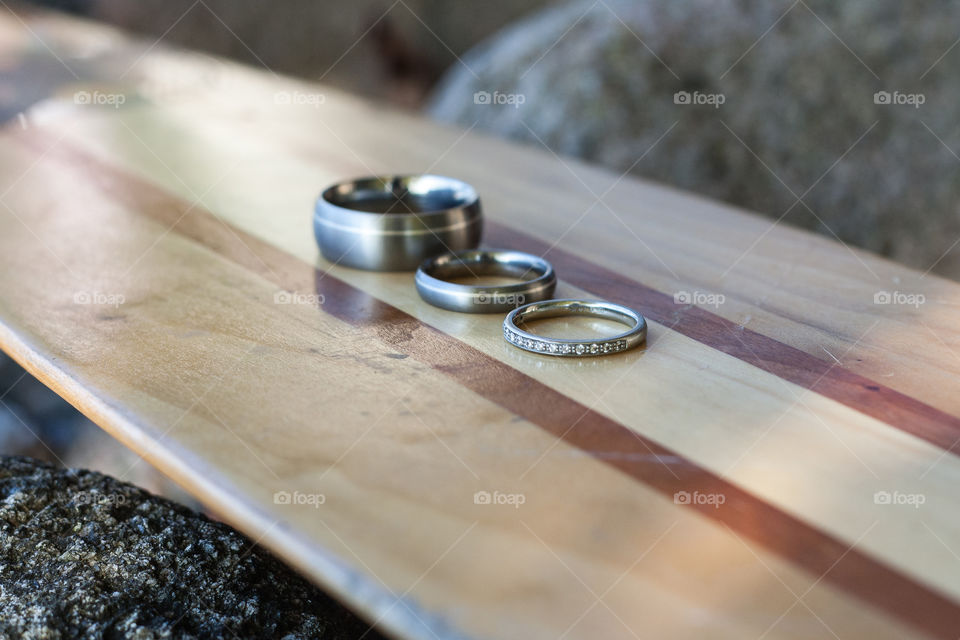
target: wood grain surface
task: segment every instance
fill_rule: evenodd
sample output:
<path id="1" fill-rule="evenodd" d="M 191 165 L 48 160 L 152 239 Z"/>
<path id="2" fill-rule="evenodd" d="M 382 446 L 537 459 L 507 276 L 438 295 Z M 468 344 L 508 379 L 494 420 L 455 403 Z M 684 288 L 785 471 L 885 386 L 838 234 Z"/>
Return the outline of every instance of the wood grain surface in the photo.
<path id="1" fill-rule="evenodd" d="M 548 149 L 513 145 L 370 104 L 331 89 L 139 41 L 96 25 L 49 14 L 6 14 L 0 20 L 5 65 L 52 53 L 66 65 L 85 68 L 4 128 L 0 142 L 0 345 L 27 369 L 229 521 L 389 632 L 404 638 L 956 638 L 960 633 L 960 447 L 958 285 L 724 205 L 559 158 Z M 482 196 L 487 222 L 484 245 L 532 251 L 553 261 L 561 281 L 556 295 L 607 299 L 639 309 L 651 324 L 645 349 L 572 362 L 523 352 L 502 341 L 499 316 L 446 313 L 419 300 L 410 273 L 367 273 L 333 265 L 320 258 L 311 231 L 312 200 L 329 182 L 365 174 L 425 171 L 451 175 L 474 184 Z"/>

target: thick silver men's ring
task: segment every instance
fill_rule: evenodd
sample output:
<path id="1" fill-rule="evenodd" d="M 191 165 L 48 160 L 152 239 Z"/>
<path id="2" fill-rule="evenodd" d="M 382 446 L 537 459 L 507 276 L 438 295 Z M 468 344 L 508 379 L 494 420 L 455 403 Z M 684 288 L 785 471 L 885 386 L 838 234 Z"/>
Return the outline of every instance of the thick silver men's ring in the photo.
<path id="1" fill-rule="evenodd" d="M 415 280 L 417 289 L 423 299 L 432 305 L 453 311 L 478 313 L 503 312 L 533 301 L 548 299 L 552 296 L 556 285 L 556 277 L 553 267 L 546 260 L 531 254 L 507 250 L 469 250 L 446 254 L 425 260 L 418 269 Z M 476 286 L 449 282 L 455 278 L 492 275 L 524 279 L 524 282 L 506 285 Z"/>
<path id="2" fill-rule="evenodd" d="M 640 345 L 645 341 L 647 328 L 643 316 L 629 308 L 608 302 L 576 300 L 550 300 L 528 304 L 507 314 L 503 324 L 504 338 L 513 345 L 532 352 L 548 355 L 571 357 L 585 357 L 618 353 Z M 583 315 L 613 320 L 631 327 L 628 331 L 608 338 L 579 340 L 548 338 L 530 333 L 520 328 L 524 322 L 532 319 Z"/>
<path id="3" fill-rule="evenodd" d="M 473 187 L 459 180 L 434 175 L 368 177 L 339 183 L 325 189 L 316 202 L 314 221 L 314 232 L 324 258 L 334 263 L 362 269 L 382 271 L 412 271 L 426 258 L 446 252 L 472 248 L 479 244 L 482 230 L 482 216 L 479 198 Z"/>

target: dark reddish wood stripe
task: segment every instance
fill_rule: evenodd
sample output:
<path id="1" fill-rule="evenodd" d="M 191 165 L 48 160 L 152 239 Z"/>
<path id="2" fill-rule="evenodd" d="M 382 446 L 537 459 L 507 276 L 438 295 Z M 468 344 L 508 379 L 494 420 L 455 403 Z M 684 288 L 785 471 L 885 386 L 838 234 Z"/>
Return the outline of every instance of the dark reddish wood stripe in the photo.
<path id="1" fill-rule="evenodd" d="M 702 308 L 675 304 L 672 295 L 655 290 L 625 276 L 506 226 L 487 221 L 485 225 L 485 240 L 488 245 L 516 249 L 544 256 L 550 260 L 561 279 L 600 297 L 636 308 L 648 318 L 711 347 L 744 361 L 774 375 L 825 396 L 957 455 L 960 451 L 953 449 L 960 438 L 960 418 L 954 416 L 840 366 L 746 328 Z"/>
<path id="2" fill-rule="evenodd" d="M 49 154 L 64 160 L 68 170 L 80 171 L 117 201 L 166 225 L 174 225 L 175 232 L 194 241 L 283 288 L 306 293 L 315 292 L 325 296 L 322 311 L 376 336 L 396 349 L 442 372 L 455 381 L 670 498 L 680 491 L 724 494 L 724 505 L 686 505 L 790 561 L 808 572 L 938 638 L 960 637 L 960 605 L 843 542 L 782 511 L 651 440 L 598 413 L 509 366 L 269 244 L 162 190 L 157 186 L 61 143 Z"/>

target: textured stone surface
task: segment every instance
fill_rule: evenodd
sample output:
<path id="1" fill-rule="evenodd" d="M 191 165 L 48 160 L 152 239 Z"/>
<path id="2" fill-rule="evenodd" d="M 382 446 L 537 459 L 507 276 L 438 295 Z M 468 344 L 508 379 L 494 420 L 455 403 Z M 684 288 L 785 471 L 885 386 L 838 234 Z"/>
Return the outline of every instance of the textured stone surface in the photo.
<path id="1" fill-rule="evenodd" d="M 960 277 L 960 246 L 941 259 L 960 236 L 960 158 L 960 88 L 955 79 L 960 47 L 955 47 L 960 5 L 948 2 L 881 0 L 867 2 L 716 0 L 674 2 L 578 1 L 541 12 L 505 30 L 464 57 L 465 66 L 452 66 L 435 93 L 429 109 L 436 118 L 551 147 L 557 153 L 573 155 L 728 201 L 886 255 L 920 268 Z M 675 104 L 675 92 L 723 95 L 723 105 Z M 924 104 L 875 104 L 874 93 L 922 94 Z M 523 104 L 476 104 L 476 92 L 522 95 Z"/>
<path id="2" fill-rule="evenodd" d="M 27 458 L 5 457 L 0 462 L 0 638 L 252 638 L 359 638 L 368 626 L 231 528 L 132 486 L 94 472 L 59 469 Z M 380 638 L 373 631 L 366 638 Z"/>

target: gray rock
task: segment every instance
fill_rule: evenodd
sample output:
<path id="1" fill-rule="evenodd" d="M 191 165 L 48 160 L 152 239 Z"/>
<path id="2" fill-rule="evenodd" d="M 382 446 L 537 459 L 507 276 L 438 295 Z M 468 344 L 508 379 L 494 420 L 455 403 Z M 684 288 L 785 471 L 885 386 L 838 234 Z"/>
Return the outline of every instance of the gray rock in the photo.
<path id="1" fill-rule="evenodd" d="M 132 638 L 360 638 L 368 626 L 232 528 L 104 475 L 80 470 L 63 470 L 24 457 L 2 457 L 0 467 L 0 638 Z M 366 638 L 381 638 L 373 631 Z"/>
<path id="2" fill-rule="evenodd" d="M 505 30 L 464 56 L 465 66 L 452 66 L 434 94 L 428 110 L 436 118 L 547 146 L 554 150 L 721 199 L 838 238 L 920 268 L 960 278 L 960 218 L 957 207 L 960 196 L 960 87 L 954 78 L 960 47 L 955 47 L 960 5 L 943 1 L 874 0 L 839 3 L 817 0 L 772 3 L 759 0 L 704 0 L 675 2 L 579 1 L 537 13 Z M 892 104 L 875 103 L 875 92 L 889 92 Z M 691 97 L 690 104 L 676 104 L 675 93 Z M 475 101 L 476 92 L 500 98 Z"/>

